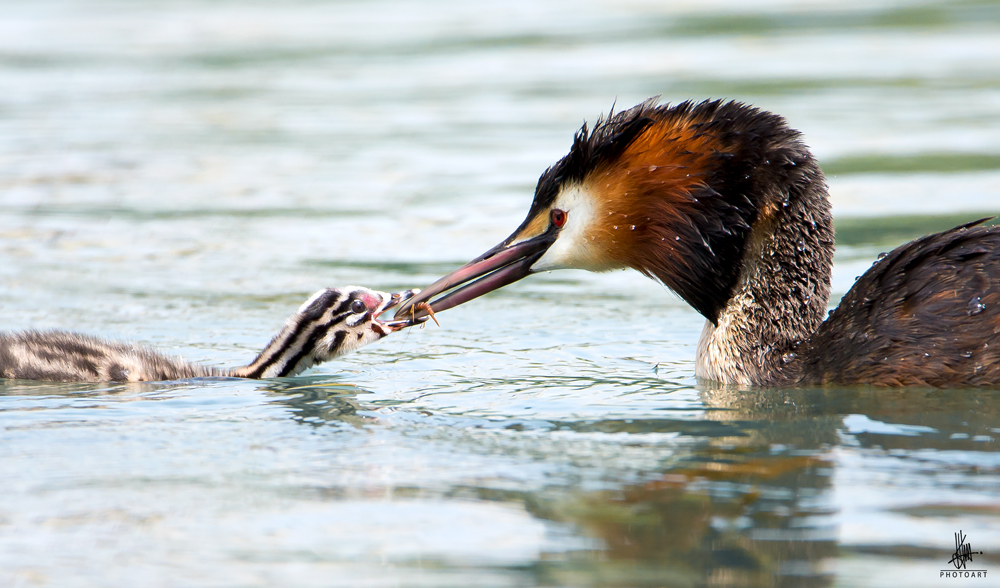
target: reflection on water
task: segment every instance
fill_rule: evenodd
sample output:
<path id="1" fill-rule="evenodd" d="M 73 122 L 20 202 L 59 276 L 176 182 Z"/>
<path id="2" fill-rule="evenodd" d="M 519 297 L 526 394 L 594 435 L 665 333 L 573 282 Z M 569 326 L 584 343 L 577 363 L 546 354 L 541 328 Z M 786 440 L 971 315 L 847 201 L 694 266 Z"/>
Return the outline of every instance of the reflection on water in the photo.
<path id="1" fill-rule="evenodd" d="M 302 378 L 287 378 L 266 384 L 263 388 L 274 398 L 273 402 L 287 408 L 291 417 L 297 422 L 316 427 L 333 424 L 344 423 L 359 427 L 378 422 L 375 418 L 358 414 L 359 406 L 356 396 L 369 393 L 350 384 L 329 383 L 326 378 L 317 378 L 313 384 L 309 381 L 314 379 L 307 376 Z"/>
<path id="2" fill-rule="evenodd" d="M 908 239 L 1000 212 L 1000 30 L 1000 2 L 983 0 L 918 5 L 907 2 L 563 2 L 173 3 L 46 0 L 0 7 L 0 323 L 3 328 L 67 328 L 149 343 L 186 358 L 222 366 L 249 360 L 301 300 L 319 287 L 358 284 L 389 291 L 424 285 L 501 240 L 521 221 L 538 174 L 565 152 L 582 120 L 643 99 L 736 98 L 784 114 L 812 146 L 828 174 L 839 238 L 833 292 L 842 295 L 879 254 Z M 1000 423 L 997 390 L 721 389 L 695 380 L 693 358 L 703 319 L 662 288 L 632 272 L 566 272 L 536 276 L 440 316 L 441 325 L 408 330 L 299 378 L 254 382 L 220 378 L 135 385 L 89 385 L 0 382 L 0 586 L 254 585 L 321 586 L 938 586 L 960 529 L 981 555 L 974 562 L 1000 575 Z"/>
<path id="3" fill-rule="evenodd" d="M 853 537 L 847 546 L 838 540 L 872 521 L 838 520 L 844 513 L 837 494 L 874 492 L 877 487 L 900 485 L 899 491 L 937 485 L 933 479 L 947 473 L 948 503 L 933 493 L 912 492 L 889 501 L 898 505 L 883 513 L 850 512 L 851 516 L 883 518 L 886 526 L 905 518 L 905 525 L 948 535 L 949 525 L 967 517 L 980 520 L 979 541 L 995 540 L 996 485 L 1000 480 L 1000 461 L 992 445 L 1000 424 L 995 391 L 886 390 L 865 388 L 738 390 L 707 386 L 699 394 L 708 410 L 702 420 L 638 419 L 504 425 L 507 445 L 536 445 L 542 459 L 552 459 L 544 444 L 536 444 L 538 430 L 599 435 L 599 442 L 626 435 L 620 443 L 642 446 L 647 435 L 669 435 L 661 465 L 642 472 L 641 480 L 590 491 L 568 482 L 520 491 L 495 487 L 488 482 L 436 490 L 418 486 L 392 488 L 393 496 L 465 498 L 517 504 L 539 519 L 566 526 L 591 539 L 590 545 L 559 553 L 547 553 L 527 569 L 535 582 L 545 585 L 745 585 L 830 586 L 836 582 L 836 558 L 875 556 L 935 570 L 950 558 L 950 549 L 911 541 L 885 544 L 876 537 Z M 268 387 L 303 425 L 373 424 L 385 421 L 358 418 L 353 386 L 281 385 Z M 882 472 L 858 468 L 858 461 L 872 460 L 895 475 L 897 481 L 882 480 Z M 468 422 L 469 432 L 497 430 L 490 423 Z M 980 562 L 1000 563 L 998 555 L 986 553 Z M 856 469 L 845 477 L 840 469 Z"/>

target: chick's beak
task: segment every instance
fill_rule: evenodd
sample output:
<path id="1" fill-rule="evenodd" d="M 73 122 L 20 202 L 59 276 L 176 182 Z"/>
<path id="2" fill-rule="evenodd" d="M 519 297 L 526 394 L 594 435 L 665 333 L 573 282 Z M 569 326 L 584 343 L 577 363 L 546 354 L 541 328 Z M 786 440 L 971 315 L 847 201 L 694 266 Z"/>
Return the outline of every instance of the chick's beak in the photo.
<path id="1" fill-rule="evenodd" d="M 372 314 L 373 318 L 389 311 L 398 305 L 406 302 L 410 300 L 416 295 L 420 293 L 420 289 L 412 289 L 390 294 Z M 388 328 L 390 333 L 396 331 L 425 322 L 429 319 L 425 316 L 421 317 L 407 317 L 400 321 L 397 315 L 396 320 L 383 322 L 376 318 L 375 322 L 385 328 Z"/>
<path id="2" fill-rule="evenodd" d="M 472 261 L 438 280 L 402 305 L 395 314 L 395 318 L 426 316 L 427 312 L 421 309 L 411 310 L 415 305 L 428 301 L 440 293 L 451 292 L 430 302 L 430 307 L 435 313 L 449 309 L 524 278 L 532 272 L 531 267 L 545 252 L 557 238 L 558 229 L 551 227 L 542 234 L 511 244 L 516 234 Z"/>

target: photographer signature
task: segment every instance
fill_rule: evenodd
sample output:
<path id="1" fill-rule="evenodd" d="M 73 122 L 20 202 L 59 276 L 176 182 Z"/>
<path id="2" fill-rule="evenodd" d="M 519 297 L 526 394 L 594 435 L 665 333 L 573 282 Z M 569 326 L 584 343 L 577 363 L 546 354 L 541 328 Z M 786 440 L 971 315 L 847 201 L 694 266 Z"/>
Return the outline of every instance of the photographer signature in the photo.
<path id="1" fill-rule="evenodd" d="M 966 537 L 960 530 L 955 536 L 956 549 L 948 563 L 954 564 L 956 569 L 965 569 L 968 562 L 973 560 L 972 556 L 975 554 L 982 554 L 982 551 L 972 552 L 970 544 L 966 542 Z"/>

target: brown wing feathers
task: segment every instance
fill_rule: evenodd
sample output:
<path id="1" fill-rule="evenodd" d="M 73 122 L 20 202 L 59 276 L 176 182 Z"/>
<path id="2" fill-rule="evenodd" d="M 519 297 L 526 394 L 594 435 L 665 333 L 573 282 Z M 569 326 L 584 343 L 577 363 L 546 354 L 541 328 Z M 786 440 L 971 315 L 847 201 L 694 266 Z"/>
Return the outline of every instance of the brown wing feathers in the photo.
<path id="1" fill-rule="evenodd" d="M 984 219 L 919 239 L 898 248 L 879 261 L 857 281 L 828 319 L 808 342 L 802 355 L 803 383 L 849 382 L 888 386 L 911 385 L 950 386 L 1000 384 L 1000 227 L 981 227 Z"/>

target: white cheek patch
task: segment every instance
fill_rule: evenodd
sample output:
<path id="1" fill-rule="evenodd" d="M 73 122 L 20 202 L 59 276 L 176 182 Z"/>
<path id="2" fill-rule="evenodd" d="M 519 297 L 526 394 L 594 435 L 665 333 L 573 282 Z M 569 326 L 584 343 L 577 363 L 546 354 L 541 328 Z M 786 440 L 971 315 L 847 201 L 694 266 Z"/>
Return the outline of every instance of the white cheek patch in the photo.
<path id="1" fill-rule="evenodd" d="M 571 268 L 596 270 L 601 268 L 594 263 L 594 258 L 592 254 L 593 244 L 587 237 L 595 220 L 596 205 L 594 195 L 584 187 L 578 184 L 564 186 L 551 207 L 567 212 L 566 222 L 555 241 L 541 258 L 532 266 L 533 270 L 540 271 Z"/>

